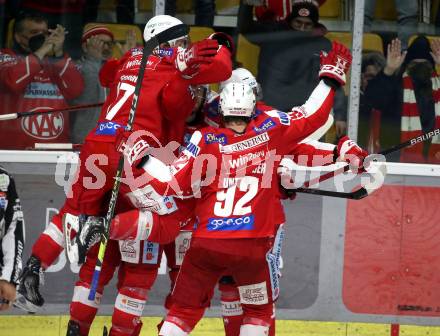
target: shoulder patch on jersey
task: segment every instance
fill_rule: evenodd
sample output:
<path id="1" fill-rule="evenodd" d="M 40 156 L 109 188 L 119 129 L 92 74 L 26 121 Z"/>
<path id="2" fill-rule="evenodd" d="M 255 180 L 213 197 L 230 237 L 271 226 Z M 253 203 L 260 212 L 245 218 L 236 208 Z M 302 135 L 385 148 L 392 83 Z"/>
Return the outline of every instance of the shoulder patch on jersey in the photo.
<path id="1" fill-rule="evenodd" d="M 158 49 L 158 50 L 154 52 L 154 54 L 161 57 L 166 57 L 164 56 L 170 57 L 172 56 L 174 52 L 173 48 L 165 48 L 161 49 Z"/>
<path id="2" fill-rule="evenodd" d="M 117 129 L 123 126 L 123 125 L 120 124 L 115 122 L 108 121 L 108 122 L 99 122 L 95 132 L 96 135 L 115 135 Z"/>
<path id="3" fill-rule="evenodd" d="M 132 56 L 142 55 L 143 53 L 143 48 L 137 47 L 133 48 L 130 51 Z"/>
<path id="4" fill-rule="evenodd" d="M 272 110 L 264 112 L 271 117 L 276 118 L 278 119 L 281 124 L 286 125 L 290 125 L 290 116 L 286 113 L 281 111 L 275 110 Z"/>
<path id="5" fill-rule="evenodd" d="M 267 132 L 265 132 L 253 137 L 233 144 L 222 146 L 220 146 L 220 152 L 225 153 L 229 153 L 242 151 L 247 150 L 251 148 L 256 147 L 265 143 L 269 141 L 269 136 Z"/>
<path id="6" fill-rule="evenodd" d="M 253 128 L 255 132 L 260 133 L 264 132 L 270 129 L 275 126 L 275 122 L 271 119 L 273 118 L 267 118 L 267 119 L 262 122 L 262 123 L 257 126 L 256 126 Z"/>
<path id="7" fill-rule="evenodd" d="M 223 145 L 227 144 L 227 138 L 225 134 L 224 133 L 218 134 L 211 133 L 207 133 L 204 135 L 205 143 L 208 144 L 217 143 Z"/>
<path id="8" fill-rule="evenodd" d="M 3 174 L 0 174 L 0 191 L 7 191 L 10 183 L 10 179 L 9 175 L 5 174 L 1 173 Z"/>

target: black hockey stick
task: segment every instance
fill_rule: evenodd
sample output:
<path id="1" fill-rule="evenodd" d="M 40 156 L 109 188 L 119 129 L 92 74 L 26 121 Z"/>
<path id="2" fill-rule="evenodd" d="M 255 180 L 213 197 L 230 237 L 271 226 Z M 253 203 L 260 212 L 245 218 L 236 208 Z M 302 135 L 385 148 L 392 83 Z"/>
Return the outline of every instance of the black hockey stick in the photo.
<path id="1" fill-rule="evenodd" d="M 311 185 L 314 185 L 341 174 L 350 170 L 350 165 L 346 165 L 342 167 L 322 175 L 312 180 L 306 182 L 302 188 L 290 190 L 287 192 L 296 192 L 335 197 L 354 199 L 358 200 L 367 196 L 378 188 L 372 188 L 368 185 L 361 188 L 355 191 L 347 193 L 343 192 L 331 191 L 307 188 Z M 387 155 L 402 149 L 403 148 L 412 146 L 418 143 L 426 141 L 435 136 L 440 135 L 440 128 L 436 129 L 425 133 L 417 137 L 408 140 L 404 142 L 379 152 L 380 155 Z"/>
<path id="2" fill-rule="evenodd" d="M 155 48 L 159 46 L 160 44 L 188 34 L 189 30 L 188 26 L 183 24 L 182 24 L 169 28 L 153 37 L 147 42 L 144 47 L 138 75 L 136 82 L 132 103 L 126 128 L 126 130 L 130 131 L 132 127 L 136 112 L 138 100 L 148 58 Z M 104 223 L 104 232 L 101 236 L 101 241 L 94 271 L 88 299 L 94 301 L 98 285 L 101 270 L 107 245 L 109 233 L 109 226 L 114 214 L 117 196 L 118 196 L 120 185 L 120 180 L 122 175 L 124 164 L 124 158 L 122 154 L 120 155 L 119 161 L 108 209 Z"/>
<path id="3" fill-rule="evenodd" d="M 52 113 L 67 112 L 75 111 L 92 108 L 99 107 L 103 105 L 102 101 L 101 103 L 87 104 L 77 105 L 59 109 L 46 110 L 38 111 L 33 111 L 19 112 L 0 115 L 0 121 L 13 120 L 23 117 L 44 114 Z"/>

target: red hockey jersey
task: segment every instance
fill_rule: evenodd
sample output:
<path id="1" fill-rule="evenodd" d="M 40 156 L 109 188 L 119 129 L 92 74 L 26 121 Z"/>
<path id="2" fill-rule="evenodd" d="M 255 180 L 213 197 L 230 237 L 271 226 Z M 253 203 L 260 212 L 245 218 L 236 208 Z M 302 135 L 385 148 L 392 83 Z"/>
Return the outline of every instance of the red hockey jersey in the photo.
<path id="1" fill-rule="evenodd" d="M 18 55 L 13 50 L 7 49 L 0 52 L 0 114 L 54 109 L 68 107 L 66 100 L 72 99 L 80 95 L 84 86 L 83 79 L 70 57 L 66 56 L 58 60 L 45 58 L 41 62 L 35 55 Z M 33 148 L 36 142 L 48 143 L 53 142 L 70 142 L 68 114 L 64 113 L 53 113 L 26 117 L 15 120 L 0 122 L 0 149 L 18 149 Z"/>
<path id="2" fill-rule="evenodd" d="M 194 233 L 194 237 L 217 238 L 244 238 L 269 237 L 274 235 L 274 222 L 272 217 L 279 197 L 278 188 L 277 168 L 282 156 L 291 152 L 298 143 L 324 124 L 327 119 L 333 104 L 334 90 L 321 82 L 304 105 L 293 114 L 289 115 L 283 112 L 274 110 L 262 113 L 249 123 L 243 134 L 238 134 L 230 129 L 208 127 L 194 133 L 189 143 L 178 159 L 173 164 L 168 172 L 164 169 L 158 170 L 154 159 L 150 159 L 144 167 L 152 176 L 162 175 L 151 182 L 155 190 L 169 194 L 185 195 L 195 193 L 197 199 L 195 212 L 198 218 L 198 226 Z"/>
<path id="3" fill-rule="evenodd" d="M 201 66 L 199 74 L 190 80 L 182 78 L 180 72 L 175 68 L 174 61 L 176 49 L 168 49 L 169 55 L 165 57 L 153 55 L 149 57 L 139 96 L 137 111 L 134 119 L 133 130 L 145 130 L 151 133 L 162 145 L 168 142 L 168 133 L 164 131 L 172 123 L 174 127 L 181 124 L 182 134 L 186 119 L 191 112 L 194 105 L 193 96 L 188 85 L 193 84 L 217 82 L 225 80 L 230 76 L 232 69 L 229 51 L 222 46 L 211 64 Z M 127 123 L 142 55 L 142 48 L 135 48 L 130 51 L 119 61 L 110 61 L 101 69 L 100 76 L 101 84 L 106 87 L 110 87 L 110 93 L 102 109 L 97 127 L 87 136 L 87 140 L 113 142 L 116 129 Z M 150 143 L 157 148 L 158 143 Z"/>

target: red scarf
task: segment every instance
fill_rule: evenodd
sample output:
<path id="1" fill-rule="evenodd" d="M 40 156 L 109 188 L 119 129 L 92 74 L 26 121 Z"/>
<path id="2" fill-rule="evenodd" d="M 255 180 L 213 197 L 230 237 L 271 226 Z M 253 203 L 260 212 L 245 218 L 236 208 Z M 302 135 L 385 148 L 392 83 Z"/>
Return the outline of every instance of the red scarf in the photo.
<path id="1" fill-rule="evenodd" d="M 405 72 L 403 75 L 403 104 L 401 118 L 401 142 L 417 137 L 423 134 L 420 118 L 420 115 L 415 96 L 413 83 L 409 75 Z M 423 157 L 423 152 L 424 142 L 421 142 L 413 146 L 405 148 L 401 150 L 401 162 L 432 163 L 440 164 L 440 136 L 436 136 L 432 138 L 432 142 L 429 149 L 428 158 Z M 440 128 L 440 77 L 434 72 L 431 78 L 435 112 L 435 122 L 434 127 L 435 129 Z"/>

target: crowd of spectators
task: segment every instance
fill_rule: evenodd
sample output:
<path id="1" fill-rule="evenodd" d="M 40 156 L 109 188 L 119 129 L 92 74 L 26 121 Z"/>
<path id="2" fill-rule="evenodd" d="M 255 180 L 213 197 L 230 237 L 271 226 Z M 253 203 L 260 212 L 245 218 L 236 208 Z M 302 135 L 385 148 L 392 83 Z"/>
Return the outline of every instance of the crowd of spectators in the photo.
<path id="1" fill-rule="evenodd" d="M 117 45 L 121 53 L 136 45 L 134 32 L 128 33 L 125 43 L 118 44 L 111 30 L 100 24 L 86 24 L 97 21 L 100 0 L 87 1 L 83 0 L 8 1 L 2 0 L 0 4 L 0 15 L 6 19 L 0 28 L 0 40 L 3 48 L 0 54 L 1 113 L 34 111 L 103 102 L 107 94 L 97 79 L 102 64 L 111 57 Z M 438 43 L 419 36 L 411 45 L 410 36 L 416 34 L 419 15 L 417 1 L 395 1 L 398 16 L 396 33 L 398 40 L 389 41 L 384 37 L 385 53 L 375 52 L 365 53 L 363 59 L 359 119 L 359 143 L 371 151 L 377 151 L 402 141 L 411 136 L 437 127 L 437 76 L 436 72 Z M 326 36 L 327 28 L 320 20 L 319 10 L 326 0 L 241 0 L 235 33 L 242 34 L 260 49 L 257 72 L 257 78 L 265 93 L 264 101 L 283 111 L 303 103 L 317 83 L 320 50 L 330 50 L 331 42 Z M 5 149 L 33 148 L 36 142 L 64 142 L 81 143 L 95 123 L 99 113 L 99 107 L 76 113 L 56 113 L 31 117 L 0 123 L 0 148 Z M 333 113 L 335 118 L 334 141 L 347 133 L 347 121 L 348 92 L 341 89 L 337 92 Z M 215 0 L 194 0 L 195 25 L 213 27 L 216 10 Z M 437 138 L 430 142 L 426 142 L 423 148 L 412 149 L 413 154 L 404 153 L 393 159 L 411 162 L 436 162 L 435 146 Z M 117 0 L 117 22 L 134 24 L 135 4 L 134 0 Z M 365 5 L 365 32 L 371 31 L 377 0 L 366 0 Z M 165 14 L 176 15 L 176 0 L 166 0 Z M 7 31 L 13 26 L 12 45 L 7 45 Z M 8 25 L 12 18 L 15 24 Z"/>

